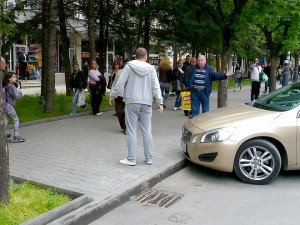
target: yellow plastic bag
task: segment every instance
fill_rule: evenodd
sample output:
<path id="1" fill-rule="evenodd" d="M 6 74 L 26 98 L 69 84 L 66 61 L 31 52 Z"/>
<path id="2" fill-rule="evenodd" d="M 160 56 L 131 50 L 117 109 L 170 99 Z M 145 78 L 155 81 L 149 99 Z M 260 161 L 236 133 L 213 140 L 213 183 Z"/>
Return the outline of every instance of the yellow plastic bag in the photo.
<path id="1" fill-rule="evenodd" d="M 191 110 L 191 101 L 190 92 L 188 91 L 183 91 L 182 93 L 181 91 L 182 103 L 182 110 Z"/>

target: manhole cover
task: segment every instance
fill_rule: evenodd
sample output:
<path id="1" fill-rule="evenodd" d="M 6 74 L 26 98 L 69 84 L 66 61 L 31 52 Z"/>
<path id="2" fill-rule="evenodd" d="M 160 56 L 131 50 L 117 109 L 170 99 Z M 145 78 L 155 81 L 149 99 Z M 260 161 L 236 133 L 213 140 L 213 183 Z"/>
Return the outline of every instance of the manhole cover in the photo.
<path id="1" fill-rule="evenodd" d="M 134 201 L 136 201 L 144 204 L 162 207 L 168 208 L 170 206 L 174 204 L 182 198 L 183 196 L 182 194 L 172 193 L 160 190 L 157 190 L 151 189 L 146 192 L 135 198 Z"/>

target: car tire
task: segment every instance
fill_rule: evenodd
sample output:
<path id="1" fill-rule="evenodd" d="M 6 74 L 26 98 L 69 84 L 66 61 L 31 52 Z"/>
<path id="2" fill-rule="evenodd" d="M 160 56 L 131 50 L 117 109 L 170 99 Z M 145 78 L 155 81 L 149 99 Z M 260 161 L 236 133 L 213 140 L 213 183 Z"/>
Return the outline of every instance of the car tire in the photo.
<path id="1" fill-rule="evenodd" d="M 275 145 L 268 141 L 263 139 L 256 139 L 245 142 L 239 149 L 236 154 L 234 162 L 234 170 L 237 176 L 243 181 L 250 184 L 254 184 L 263 185 L 269 183 L 275 179 L 280 171 L 281 167 L 281 159 L 280 154 L 278 150 Z"/>

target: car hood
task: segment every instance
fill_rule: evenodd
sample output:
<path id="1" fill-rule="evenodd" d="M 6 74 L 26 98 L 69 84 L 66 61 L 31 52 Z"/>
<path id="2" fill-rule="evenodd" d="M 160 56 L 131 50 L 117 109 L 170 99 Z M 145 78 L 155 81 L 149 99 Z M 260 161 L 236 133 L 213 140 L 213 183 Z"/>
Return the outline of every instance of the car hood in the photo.
<path id="1" fill-rule="evenodd" d="M 238 122 L 240 126 L 244 122 L 245 123 L 255 123 L 259 124 L 261 122 L 265 123 L 266 122 L 274 119 L 279 116 L 282 112 L 277 112 L 265 110 L 246 105 L 241 105 L 239 106 L 223 107 L 203 114 L 190 120 L 189 124 L 190 123 L 196 127 L 204 131 L 210 130 L 223 127 L 228 125 L 235 126 Z"/>

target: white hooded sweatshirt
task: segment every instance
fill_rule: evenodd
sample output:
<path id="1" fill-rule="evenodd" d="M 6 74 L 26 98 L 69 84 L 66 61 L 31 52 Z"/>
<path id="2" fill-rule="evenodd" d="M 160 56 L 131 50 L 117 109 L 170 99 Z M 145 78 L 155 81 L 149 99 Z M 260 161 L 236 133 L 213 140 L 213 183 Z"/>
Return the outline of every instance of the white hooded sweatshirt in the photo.
<path id="1" fill-rule="evenodd" d="M 150 105 L 152 105 L 153 97 L 155 97 L 157 103 L 162 105 L 163 99 L 161 93 L 160 87 L 155 67 L 146 62 L 138 60 L 134 60 L 129 62 L 128 62 L 122 71 L 119 79 L 116 84 L 111 91 L 110 98 L 116 98 L 119 96 L 123 96 L 123 100 L 126 104 L 135 103 Z"/>

